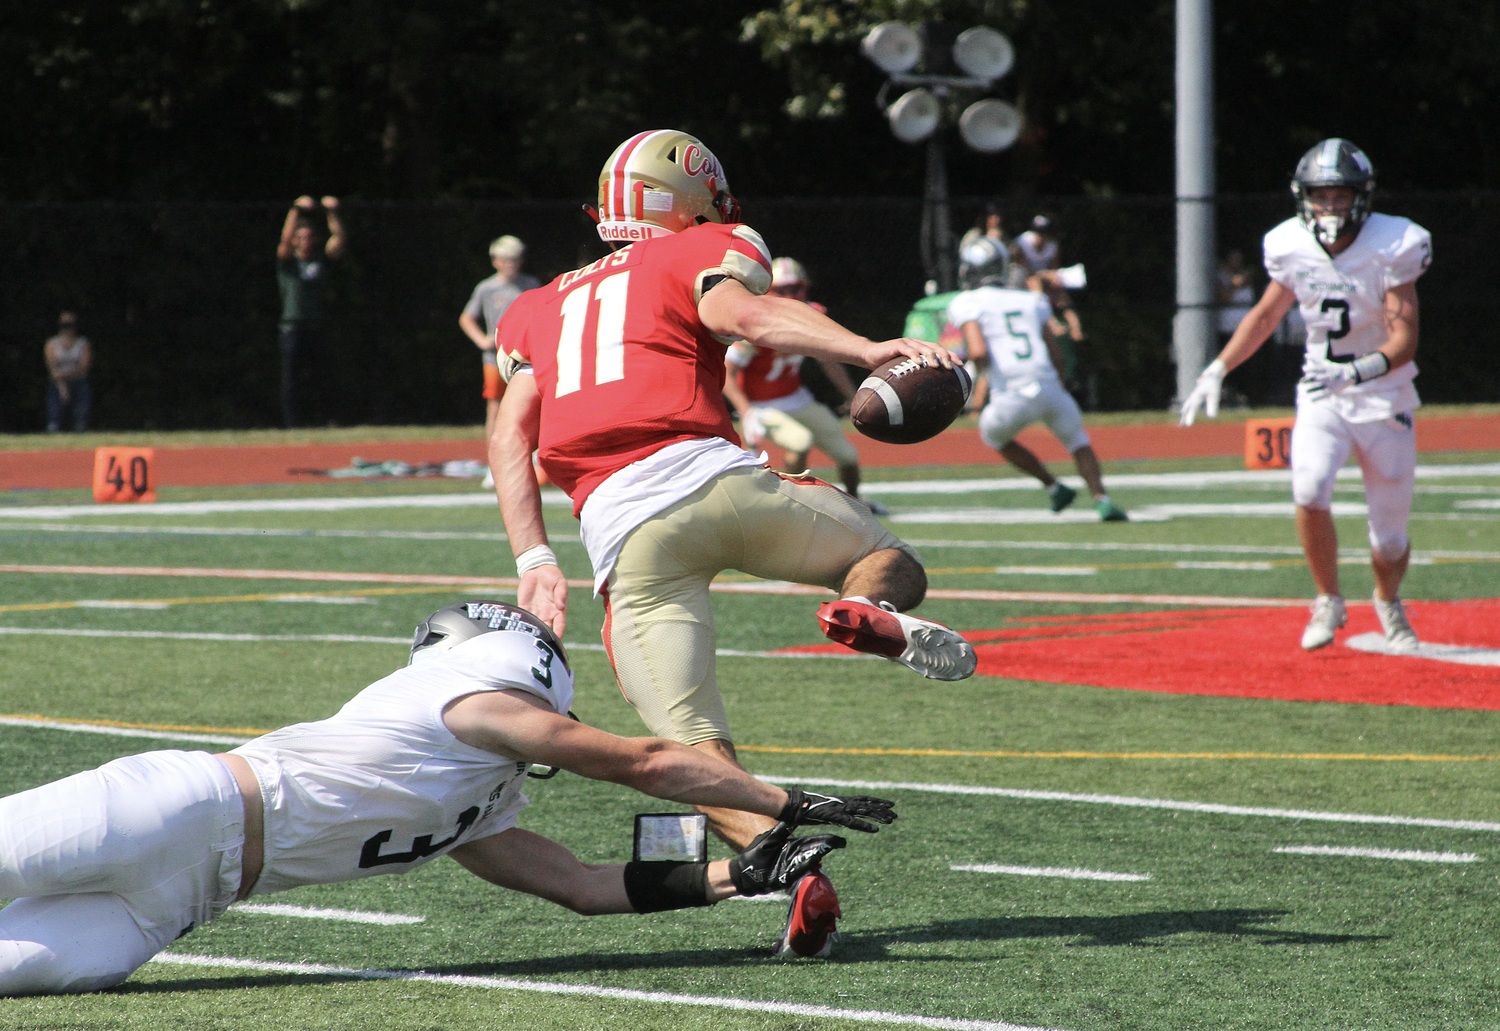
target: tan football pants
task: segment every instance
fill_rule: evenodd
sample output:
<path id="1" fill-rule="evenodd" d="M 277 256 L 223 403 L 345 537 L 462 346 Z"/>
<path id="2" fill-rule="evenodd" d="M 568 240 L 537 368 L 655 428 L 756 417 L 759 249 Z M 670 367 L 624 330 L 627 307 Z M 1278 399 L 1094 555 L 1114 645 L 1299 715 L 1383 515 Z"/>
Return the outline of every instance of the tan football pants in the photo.
<path id="1" fill-rule="evenodd" d="M 762 468 L 741 468 L 727 472 L 636 529 L 627 539 L 607 584 L 604 641 L 623 692 L 652 733 L 691 745 L 716 738 L 730 739 L 728 720 L 716 677 L 716 633 L 709 587 L 716 574 L 735 569 L 764 579 L 823 586 L 837 592 L 852 566 L 872 552 L 894 547 L 915 556 L 915 552 L 886 529 L 864 505 L 833 486 L 809 477 L 789 478 Z"/>

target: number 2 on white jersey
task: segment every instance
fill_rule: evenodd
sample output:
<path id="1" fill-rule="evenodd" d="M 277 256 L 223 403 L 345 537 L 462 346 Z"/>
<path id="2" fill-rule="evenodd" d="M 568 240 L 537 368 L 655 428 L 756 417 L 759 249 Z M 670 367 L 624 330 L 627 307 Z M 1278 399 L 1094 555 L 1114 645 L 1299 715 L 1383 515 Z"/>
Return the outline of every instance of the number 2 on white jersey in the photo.
<path id="1" fill-rule="evenodd" d="M 560 397 L 582 389 L 583 340 L 591 304 L 597 304 L 597 316 L 594 322 L 594 365 L 593 386 L 624 379 L 624 331 L 629 270 L 611 275 L 596 283 L 586 282 L 570 291 L 561 304 L 562 325 L 557 352 L 557 382 L 555 396 Z"/>

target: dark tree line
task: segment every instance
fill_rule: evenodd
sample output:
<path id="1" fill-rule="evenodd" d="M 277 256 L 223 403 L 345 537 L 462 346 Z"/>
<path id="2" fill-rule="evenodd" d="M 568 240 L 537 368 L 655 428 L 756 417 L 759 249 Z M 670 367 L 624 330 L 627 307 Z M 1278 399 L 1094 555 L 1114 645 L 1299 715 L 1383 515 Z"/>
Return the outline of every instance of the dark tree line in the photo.
<path id="1" fill-rule="evenodd" d="M 0 129 L 9 143 L 0 171 L 0 201 L 266 200 L 327 191 L 364 200 L 587 197 L 602 159 L 619 139 L 641 128 L 667 124 L 695 131 L 721 154 L 738 193 L 751 196 L 908 195 L 920 186 L 921 152 L 894 141 L 873 101 L 883 79 L 856 45 L 868 26 L 890 18 L 990 25 L 1012 36 L 1019 59 L 997 91 L 1026 112 L 1028 131 L 1012 151 L 984 158 L 954 147 L 951 175 L 955 194 L 1134 195 L 1171 193 L 1173 174 L 1173 3 L 1108 0 L 785 0 L 779 5 L 733 0 L 704 5 L 672 0 L 403 0 L 54 0 L 7 4 L 0 18 L 0 68 L 6 82 Z M 1385 0 L 1321 10 L 1293 0 L 1263 0 L 1255 5 L 1220 3 L 1215 19 L 1219 177 L 1223 192 L 1279 190 L 1300 151 L 1324 135 L 1349 135 L 1375 157 L 1386 189 L 1494 189 L 1500 182 L 1500 70 L 1496 4 L 1425 4 Z"/>

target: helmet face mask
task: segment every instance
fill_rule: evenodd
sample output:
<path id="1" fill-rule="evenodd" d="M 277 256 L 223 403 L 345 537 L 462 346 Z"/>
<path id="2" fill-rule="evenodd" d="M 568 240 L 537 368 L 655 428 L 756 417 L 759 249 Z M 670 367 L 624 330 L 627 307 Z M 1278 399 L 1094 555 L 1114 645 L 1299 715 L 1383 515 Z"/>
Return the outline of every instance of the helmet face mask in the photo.
<path id="1" fill-rule="evenodd" d="M 563 645 L 544 622 L 529 612 L 514 605 L 496 601 L 469 601 L 440 608 L 417 626 L 409 654 L 408 665 L 420 655 L 440 653 L 476 636 L 495 631 L 516 631 L 528 634 L 555 653 L 566 669 L 570 669 Z"/>
<path id="2" fill-rule="evenodd" d="M 978 240 L 964 249 L 960 256 L 960 267 L 959 274 L 960 284 L 966 289 L 975 289 L 984 285 L 1004 286 L 1008 275 L 1009 257 L 1005 247 L 997 241 L 986 237 Z"/>
<path id="3" fill-rule="evenodd" d="M 1371 212 L 1375 181 L 1374 167 L 1363 151 L 1346 139 L 1330 138 L 1319 143 L 1305 153 L 1297 165 L 1290 187 L 1297 203 L 1298 218 L 1324 247 L 1330 246 L 1341 236 L 1358 232 Z M 1315 202 L 1311 192 L 1324 187 L 1342 187 L 1353 191 L 1353 203 L 1345 214 L 1324 202 Z"/>
<path id="4" fill-rule="evenodd" d="M 717 158 L 700 140 L 679 130 L 653 130 L 637 134 L 620 145 L 605 163 L 600 175 L 598 196 L 599 234 L 604 241 L 625 243 L 678 232 L 704 222 L 729 223 L 741 221 L 740 207 L 729 190 L 727 179 Z"/>

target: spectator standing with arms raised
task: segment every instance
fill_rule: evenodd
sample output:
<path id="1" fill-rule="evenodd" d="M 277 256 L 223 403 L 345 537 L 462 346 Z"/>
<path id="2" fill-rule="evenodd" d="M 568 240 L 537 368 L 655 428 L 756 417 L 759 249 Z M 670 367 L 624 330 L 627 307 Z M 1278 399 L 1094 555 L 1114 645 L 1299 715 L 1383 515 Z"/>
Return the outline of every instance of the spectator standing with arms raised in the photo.
<path id="1" fill-rule="evenodd" d="M 345 236 L 337 197 L 324 196 L 320 202 L 307 195 L 298 198 L 286 214 L 277 251 L 277 280 L 281 303 L 279 323 L 280 390 L 283 424 L 287 429 L 305 424 L 311 398 L 322 402 L 328 395 L 328 385 L 322 365 L 326 311 L 325 290 L 330 263 L 338 261 L 345 253 Z M 324 227 L 320 229 L 315 222 L 319 209 L 323 213 Z"/>
<path id="2" fill-rule="evenodd" d="M 88 430 L 92 408 L 92 388 L 90 378 L 93 357 L 91 341 L 79 334 L 77 317 L 74 312 L 66 311 L 59 314 L 58 333 L 44 343 L 44 360 L 49 377 L 45 397 L 47 433 L 59 433 L 68 421 L 75 432 Z"/>
<path id="3" fill-rule="evenodd" d="M 1417 455 L 1413 412 L 1420 403 L 1414 384 L 1420 320 L 1416 281 L 1431 264 L 1431 237 L 1427 230 L 1406 218 L 1371 212 L 1376 173 L 1368 156 L 1348 140 L 1333 137 L 1313 146 L 1299 161 L 1290 184 L 1298 213 L 1266 234 L 1262 248 L 1270 283 L 1182 404 L 1181 424 L 1191 425 L 1200 406 L 1213 418 L 1217 414 L 1224 377 L 1258 351 L 1295 303 L 1306 326 L 1306 355 L 1299 384 L 1290 458 L 1298 535 L 1317 593 L 1300 645 L 1310 651 L 1330 644 L 1348 619 L 1340 589 L 1337 536 L 1331 508 L 1336 473 L 1353 454 L 1360 464 L 1368 511 L 1368 534 L 1375 585 L 1373 602 L 1389 651 L 1408 654 L 1420 646 L 1398 594 L 1411 557 L 1408 524 L 1413 501 Z"/>

